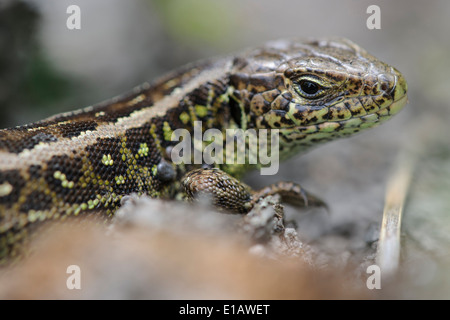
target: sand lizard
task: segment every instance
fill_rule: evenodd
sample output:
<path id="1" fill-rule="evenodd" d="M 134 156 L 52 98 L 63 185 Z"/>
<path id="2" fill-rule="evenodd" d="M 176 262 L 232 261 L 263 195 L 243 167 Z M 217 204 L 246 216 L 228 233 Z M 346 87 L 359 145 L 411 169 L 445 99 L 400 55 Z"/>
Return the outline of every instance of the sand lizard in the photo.
<path id="1" fill-rule="evenodd" d="M 171 141 L 171 133 L 179 127 L 192 131 L 194 121 L 201 121 L 204 129 L 213 128 L 223 130 L 231 128 L 280 129 L 280 157 L 284 159 L 324 142 L 353 134 L 381 123 L 397 113 L 407 102 L 407 85 L 403 76 L 394 68 L 380 61 L 347 39 L 324 39 L 302 41 L 278 40 L 233 56 L 191 64 L 165 76 L 152 84 L 145 84 L 130 93 L 78 111 L 60 114 L 39 122 L 0 131 L 0 259 L 17 254 L 20 244 L 35 227 L 47 221 L 73 216 L 99 215 L 111 218 L 124 196 L 134 193 L 163 198 L 175 198 L 181 194 L 193 194 L 201 188 L 213 193 L 217 204 L 236 212 L 247 212 L 257 196 L 276 192 L 308 200 L 308 195 L 296 184 L 283 182 L 256 193 L 241 184 L 238 180 L 252 165 L 216 165 L 217 169 L 203 169 L 190 165 L 175 165 L 170 159 L 170 151 L 176 142 Z"/>

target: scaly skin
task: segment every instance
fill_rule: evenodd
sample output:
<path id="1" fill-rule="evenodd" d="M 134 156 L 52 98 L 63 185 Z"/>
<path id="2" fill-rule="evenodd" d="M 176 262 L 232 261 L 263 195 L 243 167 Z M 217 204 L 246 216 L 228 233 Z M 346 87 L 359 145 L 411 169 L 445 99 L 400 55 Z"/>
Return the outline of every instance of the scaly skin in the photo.
<path id="1" fill-rule="evenodd" d="M 335 40 L 277 41 L 232 57 L 192 64 L 157 81 L 151 85 L 145 84 L 131 93 L 82 110 L 58 115 L 36 123 L 0 131 L 0 259 L 15 255 L 30 232 L 45 221 L 63 219 L 73 216 L 97 215 L 111 217 L 119 206 L 122 198 L 131 193 L 146 194 L 152 197 L 173 198 L 185 193 L 181 181 L 186 173 L 199 167 L 190 165 L 175 165 L 170 159 L 170 150 L 178 141 L 170 141 L 172 130 L 183 128 L 192 132 L 194 121 L 202 121 L 203 129 L 215 128 L 223 131 L 230 128 L 253 129 L 280 129 L 280 157 L 283 159 L 327 141 L 347 136 L 379 124 L 397 113 L 405 104 L 407 87 L 403 76 L 395 69 L 381 62 L 353 43 L 344 39 Z M 225 194 L 217 193 L 221 179 L 238 178 L 247 170 L 258 165 L 227 164 L 216 166 L 220 169 L 209 187 L 198 181 L 212 175 L 207 169 L 188 176 L 198 179 L 183 182 L 188 194 L 193 194 L 189 188 L 193 185 L 217 195 L 220 199 L 216 203 L 239 212 L 247 212 L 255 194 L 240 186 L 237 179 L 232 184 L 241 202 L 233 202 L 231 189 L 223 188 Z M 285 191 L 305 197 L 305 193 L 292 183 Z M 272 193 L 266 189 L 262 194 Z"/>

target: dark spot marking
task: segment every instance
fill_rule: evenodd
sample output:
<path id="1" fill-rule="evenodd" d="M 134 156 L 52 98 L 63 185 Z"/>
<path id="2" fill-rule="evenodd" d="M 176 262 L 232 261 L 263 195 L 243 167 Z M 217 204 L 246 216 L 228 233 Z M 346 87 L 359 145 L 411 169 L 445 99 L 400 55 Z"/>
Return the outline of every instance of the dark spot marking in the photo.
<path id="1" fill-rule="evenodd" d="M 327 110 L 329 111 L 321 117 L 325 120 L 329 120 L 332 119 L 333 112 L 331 110 Z"/>
<path id="2" fill-rule="evenodd" d="M 0 142 L 0 149 L 5 149 L 12 153 L 19 153 L 26 149 L 31 149 L 38 144 L 42 142 L 47 143 L 57 141 L 57 138 L 51 134 L 46 133 L 40 131 L 30 132 L 26 129 L 22 127 L 17 127 L 3 132 L 5 133 Z"/>
<path id="3" fill-rule="evenodd" d="M 208 81 L 208 83 L 202 85 L 195 89 L 187 95 L 187 97 L 190 101 L 193 106 L 197 105 L 206 106 L 208 105 L 209 92 L 210 92 L 211 85 Z"/>
<path id="4" fill-rule="evenodd" d="M 35 180 L 41 177 L 42 173 L 42 167 L 39 165 L 30 165 L 29 169 L 28 170 L 29 176 L 30 174 L 30 179 L 35 179 Z"/>
<path id="5" fill-rule="evenodd" d="M 47 210 L 52 208 L 52 197 L 51 195 L 47 195 L 44 193 L 40 191 L 32 191 L 27 197 L 25 203 L 24 202 L 20 208 L 20 211 L 25 212 L 27 212 L 31 210 Z"/>
<path id="6" fill-rule="evenodd" d="M 358 108 L 359 109 L 355 110 L 352 109 L 350 104 L 346 101 L 345 100 L 344 104 L 347 109 L 348 110 L 350 111 L 352 115 L 359 115 L 361 113 L 362 109 Z"/>
<path id="7" fill-rule="evenodd" d="M 292 94 L 289 92 L 285 92 L 282 94 L 283 98 L 285 98 L 287 100 L 292 100 Z"/>
<path id="8" fill-rule="evenodd" d="M 298 136 L 294 139 L 297 141 L 301 141 L 305 139 L 305 135 L 301 135 L 303 136 Z"/>
<path id="9" fill-rule="evenodd" d="M 334 81 L 338 82 L 342 80 L 343 80 L 343 75 L 337 73 L 331 72 L 326 72 L 326 76 L 330 79 L 334 80 Z"/>
<path id="10" fill-rule="evenodd" d="M 262 119 L 261 121 L 261 125 L 266 128 L 270 128 L 270 127 L 266 119 Z"/>
<path id="11" fill-rule="evenodd" d="M 232 99 L 231 98 L 229 103 L 230 109 L 230 113 L 232 118 L 238 126 L 239 127 L 241 128 L 242 126 L 242 111 L 240 105 L 236 100 Z"/>
<path id="12" fill-rule="evenodd" d="M 221 95 L 225 93 L 228 89 L 228 84 L 222 79 L 218 79 L 212 82 L 211 83 L 211 87 L 214 92 L 214 97 L 217 98 Z"/>
<path id="13" fill-rule="evenodd" d="M 305 117 L 305 115 L 301 112 L 295 112 L 293 115 L 295 119 L 300 120 L 302 122 L 304 121 Z"/>
<path id="14" fill-rule="evenodd" d="M 235 57 L 233 60 L 233 66 L 237 68 L 238 69 L 242 69 L 248 65 L 248 60 L 241 57 Z"/>
<path id="15" fill-rule="evenodd" d="M 245 89 L 247 87 L 249 80 L 249 78 L 247 74 L 241 73 L 236 73 L 231 75 L 230 76 L 230 84 L 234 87 L 239 90 Z"/>
<path id="16" fill-rule="evenodd" d="M 250 77 L 250 84 L 255 87 L 261 87 L 266 89 L 266 90 L 275 88 L 273 75 L 261 74 L 255 74 L 251 76 Z"/>
<path id="17" fill-rule="evenodd" d="M 50 134 L 42 132 L 40 132 L 33 136 L 32 136 L 30 140 L 34 142 L 35 144 L 39 144 L 41 142 L 47 143 L 49 142 L 53 142 L 57 141 L 57 138 L 54 136 Z"/>
<path id="18" fill-rule="evenodd" d="M 233 93 L 234 98 L 238 100 L 241 100 L 242 96 L 241 98 L 241 92 L 238 90 L 234 90 Z"/>
<path id="19" fill-rule="evenodd" d="M 93 131 L 97 128 L 98 124 L 96 121 L 76 121 L 72 123 L 68 123 L 64 124 L 58 126 L 58 128 L 61 133 L 63 137 L 68 138 L 76 137 L 78 136 L 82 133 L 88 131 Z"/>
<path id="20" fill-rule="evenodd" d="M 290 101 L 285 99 L 283 96 L 278 96 L 271 104 L 272 109 L 277 110 L 281 110 L 288 111 L 289 107 L 289 103 Z"/>
<path id="21" fill-rule="evenodd" d="M 293 68 L 289 68 L 284 71 L 284 75 L 288 78 L 293 78 L 296 74 L 295 70 Z"/>
<path id="22" fill-rule="evenodd" d="M 294 122 L 290 119 L 286 117 L 282 117 L 280 120 L 281 123 L 286 125 L 293 126 L 294 124 Z"/>
<path id="23" fill-rule="evenodd" d="M 342 130 L 346 128 L 342 125 L 346 123 L 346 121 L 342 121 L 340 122 L 334 122 L 338 124 L 338 127 L 335 128 L 335 132 L 336 130 L 337 132 Z"/>

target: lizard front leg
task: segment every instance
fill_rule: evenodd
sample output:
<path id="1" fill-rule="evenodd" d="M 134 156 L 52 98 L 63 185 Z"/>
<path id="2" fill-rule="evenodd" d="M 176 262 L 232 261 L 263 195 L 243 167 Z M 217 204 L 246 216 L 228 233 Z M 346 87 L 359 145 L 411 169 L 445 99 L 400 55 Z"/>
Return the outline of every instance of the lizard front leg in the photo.
<path id="1" fill-rule="evenodd" d="M 279 182 L 255 191 L 248 186 L 218 168 L 210 169 L 196 169 L 189 172 L 183 177 L 182 184 L 190 201 L 197 199 L 202 195 L 209 196 L 213 204 L 217 207 L 233 213 L 248 213 L 259 200 L 268 196 L 277 194 L 281 196 L 282 201 L 301 207 L 314 206 L 325 206 L 324 202 L 318 198 L 304 190 L 300 185 L 292 182 Z"/>

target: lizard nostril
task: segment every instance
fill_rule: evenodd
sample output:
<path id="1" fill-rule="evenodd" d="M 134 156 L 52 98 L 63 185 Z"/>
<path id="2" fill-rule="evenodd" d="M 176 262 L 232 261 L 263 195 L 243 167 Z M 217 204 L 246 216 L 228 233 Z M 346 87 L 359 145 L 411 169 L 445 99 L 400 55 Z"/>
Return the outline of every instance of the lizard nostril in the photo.
<path id="1" fill-rule="evenodd" d="M 396 81 L 395 76 L 394 74 L 388 74 L 384 73 L 377 76 L 377 77 L 379 88 L 381 92 L 379 93 L 386 93 L 390 94 L 394 88 L 395 86 Z"/>

